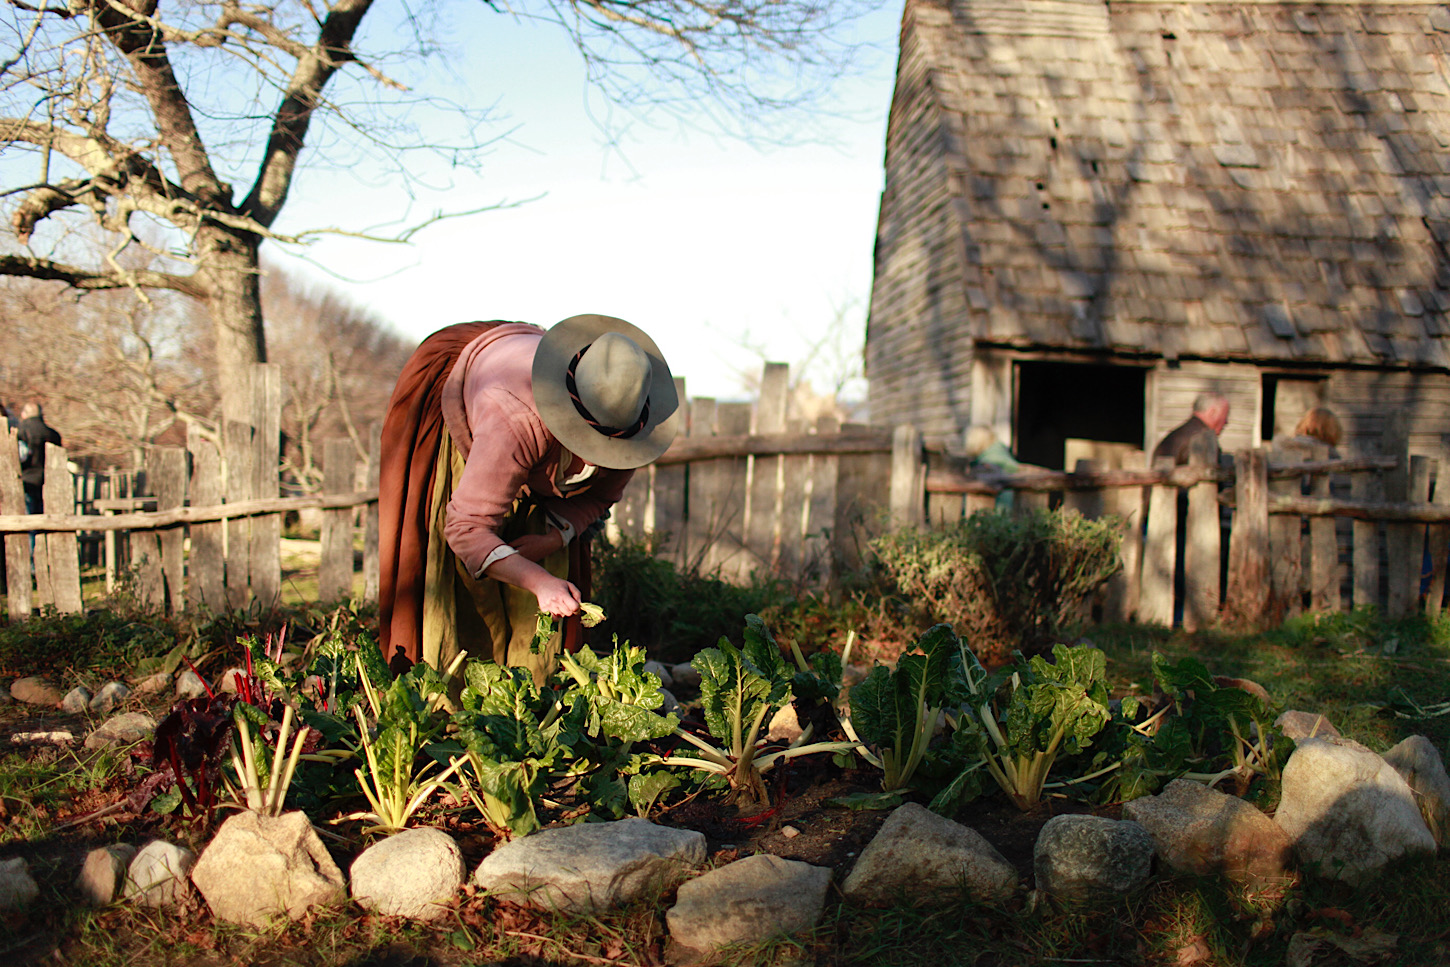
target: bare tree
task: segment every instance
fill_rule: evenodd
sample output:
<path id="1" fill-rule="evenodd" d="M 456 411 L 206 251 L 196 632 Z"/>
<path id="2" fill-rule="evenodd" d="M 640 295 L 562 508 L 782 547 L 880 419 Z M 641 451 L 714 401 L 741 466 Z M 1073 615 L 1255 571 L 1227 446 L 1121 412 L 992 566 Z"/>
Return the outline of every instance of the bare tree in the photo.
<path id="1" fill-rule="evenodd" d="M 245 418 L 246 365 L 266 360 L 258 256 L 264 240 L 299 242 L 303 235 L 281 236 L 274 229 L 318 124 L 341 143 L 390 155 L 427 142 L 410 135 L 403 120 L 416 98 L 377 66 L 407 51 L 363 50 L 355 43 L 373 0 L 278 0 L 270 4 L 144 0 L 9 0 L 0 30 L 8 34 L 0 75 L 0 143 L 8 148 L 4 192 L 18 250 L 0 254 L 0 273 L 52 280 L 80 289 L 166 289 L 201 300 L 209 313 L 223 412 L 228 419 Z M 869 6 L 862 0 L 828 4 L 813 0 L 536 0 L 518 14 L 555 22 L 569 32 L 586 59 L 591 77 L 624 102 L 675 105 L 707 94 L 729 117 L 800 103 L 839 69 L 846 48 L 835 43 L 834 27 Z M 157 226 L 185 264 L 181 269 L 130 268 L 120 255 L 152 236 Z M 95 259 L 72 242 L 74 219 L 93 220 L 111 239 L 104 255 Z M 420 15 L 412 11 L 402 29 L 369 31 L 379 41 L 413 36 L 417 55 L 430 48 L 413 28 Z M 478 142 L 448 146 L 456 163 Z M 24 175 L 15 155 L 29 151 L 32 161 Z M 339 84 L 356 83 L 345 95 L 329 96 Z"/>
<path id="2" fill-rule="evenodd" d="M 329 437 L 347 435 L 361 458 L 367 458 L 366 426 L 382 417 L 393 385 L 415 344 L 401 337 L 376 317 L 328 289 L 307 285 L 288 274 L 271 268 L 263 277 L 262 298 L 269 325 L 272 360 L 280 366 L 284 393 L 282 428 L 285 440 L 282 468 L 304 491 L 315 491 L 321 483 L 322 469 L 317 464 L 318 442 Z"/>
<path id="3" fill-rule="evenodd" d="M 217 406 L 207 324 L 190 301 L 176 296 L 142 300 L 128 290 L 93 293 L 83 297 L 59 284 L 15 279 L 0 287 L 0 309 L 8 323 L 0 332 L 0 392 L 11 405 L 31 398 L 46 402 L 48 420 L 63 432 L 68 451 L 100 456 L 109 462 L 124 462 L 179 423 L 195 422 L 210 430 Z"/>
<path id="4" fill-rule="evenodd" d="M 813 336 L 800 332 L 801 346 L 796 358 L 791 361 L 789 413 L 793 417 L 814 420 L 821 416 L 832 415 L 846 421 L 864 417 L 864 313 L 861 300 L 853 297 L 832 304 L 831 320 L 821 332 Z M 747 395 L 759 395 L 762 365 L 776 354 L 747 329 L 742 334 L 720 334 L 748 352 L 758 361 L 752 369 L 735 368 L 737 380 Z"/>

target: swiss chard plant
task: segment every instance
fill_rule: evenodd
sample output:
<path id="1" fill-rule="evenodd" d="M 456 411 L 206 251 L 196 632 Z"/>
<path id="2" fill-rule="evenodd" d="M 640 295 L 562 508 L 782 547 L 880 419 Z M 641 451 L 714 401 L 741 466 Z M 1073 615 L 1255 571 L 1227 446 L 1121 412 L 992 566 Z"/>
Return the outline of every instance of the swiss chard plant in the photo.
<path id="1" fill-rule="evenodd" d="M 657 800 L 679 782 L 665 770 L 657 767 L 658 757 L 635 749 L 636 744 L 671 736 L 679 725 L 678 715 L 658 712 L 664 701 L 659 677 L 644 670 L 646 659 L 644 649 L 616 642 L 614 650 L 601 656 L 584 646 L 578 653 L 561 655 L 558 677 L 563 687 L 562 705 L 571 708 L 582 703 L 588 710 L 583 732 L 589 741 L 577 751 L 592 762 L 583 782 L 593 810 L 618 819 L 631 806 L 638 815 L 645 815 Z M 652 777 L 644 774 L 653 767 Z"/>
<path id="2" fill-rule="evenodd" d="M 852 687 L 849 693 L 850 716 L 841 721 L 849 736 L 860 741 L 859 754 L 883 772 L 882 789 L 888 796 L 907 790 L 928 749 L 945 709 L 955 693 L 954 663 L 958 650 L 958 639 L 949 625 L 939 624 L 928 630 L 909 653 L 901 655 L 894 670 L 877 664 L 864 680 Z"/>
<path id="3" fill-rule="evenodd" d="M 436 761 L 425 756 L 426 747 L 438 739 L 447 723 L 447 680 L 465 656 L 461 653 L 443 676 L 424 662 L 414 664 L 408 672 L 380 685 L 369 673 L 360 654 L 356 659 L 358 676 L 366 701 L 351 706 L 357 723 L 357 753 L 363 762 L 354 773 L 371 810 L 362 817 L 373 821 L 367 832 L 393 833 L 404 829 L 425 800 L 444 786 L 461 764 L 452 762 L 435 775 Z"/>
<path id="4" fill-rule="evenodd" d="M 979 781 L 978 769 L 986 771 L 1018 809 L 1027 810 L 1039 802 L 1051 770 L 1061 756 L 1075 755 L 1088 748 L 1111 718 L 1103 652 L 1088 645 L 1054 646 L 1052 663 L 1037 655 L 993 675 L 984 670 L 973 652 L 962 643 L 957 656 L 963 688 L 961 712 L 954 716 L 951 749 L 965 764 L 955 780 L 934 799 L 933 807 L 944 812 L 969 795 Z"/>
<path id="5" fill-rule="evenodd" d="M 464 669 L 465 686 L 452 721 L 456 728 L 456 744 L 440 744 L 433 753 L 450 756 L 450 767 L 456 767 L 463 791 L 479 810 L 488 825 L 502 836 L 525 836 L 540 826 L 536 805 L 554 781 L 576 778 L 589 767 L 575 752 L 588 725 L 589 703 L 583 700 L 566 707 L 555 690 L 537 687 L 529 670 L 483 662 L 469 662 Z"/>
<path id="6" fill-rule="evenodd" d="M 1188 758 L 1197 771 L 1183 771 L 1184 777 L 1205 781 L 1210 785 L 1234 776 L 1245 787 L 1256 774 L 1276 779 L 1295 744 L 1274 727 L 1275 711 L 1264 698 L 1234 683 L 1218 680 L 1199 660 L 1187 656 L 1174 664 L 1156 652 L 1153 656 L 1153 668 L 1159 687 L 1171 699 L 1160 729 L 1170 729 L 1174 740 L 1170 748 L 1192 750 Z M 1224 766 L 1217 771 L 1206 771 L 1214 765 Z"/>
<path id="7" fill-rule="evenodd" d="M 715 648 L 703 649 L 690 663 L 701 674 L 700 697 L 705 724 L 714 744 L 681 728 L 675 734 L 695 747 L 695 755 L 673 755 L 662 761 L 665 765 L 686 766 L 727 777 L 733 792 L 750 802 L 768 802 L 762 776 L 782 760 L 820 752 L 834 752 L 855 748 L 855 742 L 825 742 L 805 744 L 808 734 L 784 750 L 766 751 L 762 729 L 775 711 L 791 701 L 793 672 L 762 619 L 756 615 L 747 615 L 743 644 L 739 649 L 723 637 Z"/>

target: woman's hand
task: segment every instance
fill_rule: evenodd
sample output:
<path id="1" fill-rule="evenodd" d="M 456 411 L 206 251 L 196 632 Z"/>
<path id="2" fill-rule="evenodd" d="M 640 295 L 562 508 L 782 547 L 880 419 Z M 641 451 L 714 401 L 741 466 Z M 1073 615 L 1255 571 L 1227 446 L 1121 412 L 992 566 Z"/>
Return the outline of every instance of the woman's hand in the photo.
<path id="1" fill-rule="evenodd" d="M 542 534 L 524 534 L 509 543 L 522 556 L 528 560 L 537 563 L 564 547 L 563 532 L 556 529 L 551 528 Z"/>
<path id="2" fill-rule="evenodd" d="M 556 577 L 537 564 L 528 560 L 520 553 L 501 558 L 487 569 L 486 574 L 489 578 L 502 581 L 531 592 L 538 598 L 540 609 L 558 617 L 570 616 L 578 611 L 582 596 L 577 587 L 565 580 Z"/>
<path id="3" fill-rule="evenodd" d="M 578 588 L 569 582 L 549 575 L 548 580 L 539 582 L 539 586 L 533 589 L 538 599 L 540 609 L 557 617 L 564 617 L 574 614 L 578 611 L 582 597 Z"/>

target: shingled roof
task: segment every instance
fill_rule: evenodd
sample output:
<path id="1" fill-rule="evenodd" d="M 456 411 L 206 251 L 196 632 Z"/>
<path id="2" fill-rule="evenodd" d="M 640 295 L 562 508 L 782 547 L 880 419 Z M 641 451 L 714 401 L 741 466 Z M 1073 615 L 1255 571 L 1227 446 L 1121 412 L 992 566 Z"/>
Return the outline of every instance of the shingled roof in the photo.
<path id="1" fill-rule="evenodd" d="M 956 321 L 976 340 L 1009 345 L 1298 363 L 1449 367 L 1450 326 L 1450 86 L 1450 13 L 1441 5 L 1400 3 L 1166 2 L 1064 0 L 907 0 L 878 251 L 901 250 L 905 199 L 893 185 L 893 172 L 927 140 L 943 165 L 944 183 L 920 204 L 948 216 L 954 278 L 963 289 Z M 878 286 L 911 266 L 878 259 Z"/>

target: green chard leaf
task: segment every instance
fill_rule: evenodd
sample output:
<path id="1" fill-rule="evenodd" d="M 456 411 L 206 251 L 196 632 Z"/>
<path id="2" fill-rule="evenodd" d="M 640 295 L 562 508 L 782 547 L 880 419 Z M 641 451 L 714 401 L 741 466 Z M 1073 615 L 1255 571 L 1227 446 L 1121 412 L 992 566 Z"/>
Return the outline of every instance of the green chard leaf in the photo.
<path id="1" fill-rule="evenodd" d="M 680 786 L 682 780 L 665 769 L 656 769 L 646 773 L 641 773 L 630 777 L 628 785 L 628 796 L 631 805 L 639 816 L 645 817 L 654 806 L 658 802 L 671 791 Z"/>

